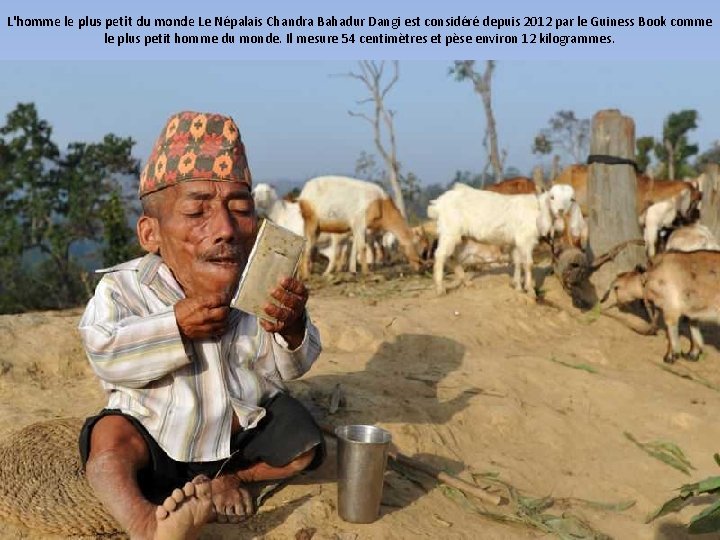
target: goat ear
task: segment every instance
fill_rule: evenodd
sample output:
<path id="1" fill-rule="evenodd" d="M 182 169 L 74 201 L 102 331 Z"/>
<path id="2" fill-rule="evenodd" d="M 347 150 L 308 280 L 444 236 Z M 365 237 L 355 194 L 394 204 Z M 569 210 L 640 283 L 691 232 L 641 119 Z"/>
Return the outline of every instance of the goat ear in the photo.
<path id="1" fill-rule="evenodd" d="M 581 234 L 583 228 L 584 220 L 581 211 L 577 202 L 573 201 L 570 207 L 569 214 L 569 227 L 570 231 L 573 235 L 578 236 Z"/>
<path id="2" fill-rule="evenodd" d="M 536 225 L 537 225 L 539 236 L 546 236 L 551 233 L 554 225 L 554 221 L 550 209 L 549 199 L 545 193 L 538 197 L 539 212 Z"/>

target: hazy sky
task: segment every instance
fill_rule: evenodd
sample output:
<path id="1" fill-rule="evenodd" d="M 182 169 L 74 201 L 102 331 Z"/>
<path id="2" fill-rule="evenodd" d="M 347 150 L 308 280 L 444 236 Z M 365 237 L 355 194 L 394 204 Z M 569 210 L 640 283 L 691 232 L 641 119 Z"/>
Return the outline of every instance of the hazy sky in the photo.
<path id="1" fill-rule="evenodd" d="M 371 127 L 366 121 L 348 116 L 348 110 L 362 110 L 355 102 L 368 96 L 361 82 L 335 75 L 358 69 L 354 62 L 260 62 L 85 62 L 1 62 L 2 80 L 0 87 L 0 113 L 4 116 L 19 102 L 35 102 L 42 118 L 48 120 L 61 147 L 71 141 L 97 141 L 107 132 L 136 139 L 135 155 L 143 160 L 169 114 L 184 109 L 231 114 L 238 121 L 255 181 L 279 179 L 303 180 L 320 174 L 352 174 L 360 151 L 374 151 Z M 720 62 L 498 61 L 493 84 L 493 103 L 501 147 L 509 152 L 507 163 L 527 174 L 541 159 L 530 152 L 534 136 L 558 109 L 570 109 L 586 119 L 601 108 L 618 108 L 635 119 L 637 136 L 661 134 L 663 119 L 670 112 L 693 107 L 700 112 L 699 128 L 689 136 L 703 151 L 720 138 Z M 486 123 L 481 102 L 468 81 L 458 82 L 447 74 L 451 62 L 403 61 L 400 65 L 400 79 L 386 101 L 396 112 L 398 154 L 405 171 L 413 171 L 425 183 L 449 181 L 456 170 L 481 171 L 485 162 L 482 140 Z"/>

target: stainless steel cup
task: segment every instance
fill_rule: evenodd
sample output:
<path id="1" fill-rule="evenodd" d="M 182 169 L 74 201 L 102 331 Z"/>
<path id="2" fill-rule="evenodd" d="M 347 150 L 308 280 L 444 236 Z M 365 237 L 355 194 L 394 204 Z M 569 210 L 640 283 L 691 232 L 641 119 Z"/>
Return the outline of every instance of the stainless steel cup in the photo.
<path id="1" fill-rule="evenodd" d="M 383 480 L 391 434 L 382 428 L 368 425 L 348 425 L 335 428 L 335 433 L 337 437 L 338 513 L 343 520 L 354 523 L 372 523 L 378 518 L 383 488 Z"/>

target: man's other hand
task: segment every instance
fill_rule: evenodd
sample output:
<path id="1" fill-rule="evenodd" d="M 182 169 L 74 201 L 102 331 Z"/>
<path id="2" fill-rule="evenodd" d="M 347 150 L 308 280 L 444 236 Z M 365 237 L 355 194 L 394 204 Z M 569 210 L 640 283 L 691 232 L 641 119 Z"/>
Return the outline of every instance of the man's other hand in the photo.
<path id="1" fill-rule="evenodd" d="M 182 335 L 190 339 L 203 339 L 221 336 L 226 330 L 230 311 L 227 300 L 227 295 L 205 295 L 207 296 L 185 298 L 177 302 L 174 308 L 177 324 Z"/>
<path id="2" fill-rule="evenodd" d="M 260 321 L 261 326 L 267 331 L 273 333 L 279 333 L 287 342 L 290 349 L 296 349 L 302 342 L 305 331 L 305 308 L 308 298 L 308 290 L 302 282 L 293 278 L 286 277 L 281 280 L 279 285 L 271 292 L 271 296 L 276 300 L 278 304 L 268 303 L 264 308 L 264 312 L 278 321 L 274 323 L 264 320 Z"/>

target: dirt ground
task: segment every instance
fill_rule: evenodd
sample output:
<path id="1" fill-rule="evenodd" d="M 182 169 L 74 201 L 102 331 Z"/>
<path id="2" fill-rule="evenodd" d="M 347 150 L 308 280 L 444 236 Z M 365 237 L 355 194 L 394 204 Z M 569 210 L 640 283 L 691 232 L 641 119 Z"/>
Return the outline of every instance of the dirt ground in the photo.
<path id="1" fill-rule="evenodd" d="M 498 479 L 509 484 L 522 495 L 523 508 L 514 503 L 495 507 L 465 498 L 422 475 L 387 471 L 381 518 L 371 525 L 350 525 L 337 517 L 334 442 L 329 440 L 330 455 L 324 466 L 270 497 L 257 515 L 241 525 L 211 525 L 203 533 L 205 539 L 254 538 L 309 538 L 347 540 L 377 538 L 551 538 L 555 535 L 530 526 L 527 510 L 539 499 L 552 496 L 554 504 L 540 513 L 562 517 L 617 539 L 686 539 L 683 524 L 702 508 L 701 501 L 680 513 L 645 525 L 645 516 L 673 494 L 681 484 L 719 473 L 712 454 L 720 449 L 720 428 L 716 416 L 720 406 L 720 336 L 707 331 L 707 354 L 699 363 L 679 362 L 670 374 L 663 366 L 664 336 L 640 336 L 612 318 L 574 309 L 551 276 L 542 286 L 551 307 L 511 290 L 506 272 L 477 275 L 470 285 L 436 298 L 429 276 L 377 276 L 367 279 L 343 277 L 330 284 L 315 278 L 309 311 L 321 331 L 325 351 L 309 374 L 289 386 L 327 424 L 370 423 L 388 428 L 399 451 L 507 496 Z M 88 367 L 75 329 L 81 309 L 0 317 L 0 437 L 36 421 L 67 416 L 87 416 L 103 406 L 105 399 Z M 626 431 L 640 442 L 662 440 L 677 443 L 695 468 L 689 476 L 646 454 L 625 436 Z M 1 538 L 49 538 L 43 534 L 0 523 Z M 331 396 L 338 383 L 344 397 L 341 408 L 331 416 L 328 411 Z M 616 504 L 635 501 L 629 509 L 602 509 L 583 500 Z M 490 511 L 520 522 L 513 525 L 481 514 Z"/>

